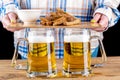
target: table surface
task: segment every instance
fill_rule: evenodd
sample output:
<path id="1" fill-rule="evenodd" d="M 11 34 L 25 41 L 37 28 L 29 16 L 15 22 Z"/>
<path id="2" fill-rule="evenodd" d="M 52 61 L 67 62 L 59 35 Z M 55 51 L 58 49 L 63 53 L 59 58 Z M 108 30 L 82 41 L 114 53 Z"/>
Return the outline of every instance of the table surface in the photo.
<path id="1" fill-rule="evenodd" d="M 104 65 L 103 67 L 92 68 L 93 73 L 87 77 L 84 77 L 80 75 L 76 77 L 72 78 L 74 77 L 69 78 L 65 77 L 62 76 L 61 72 L 62 66 L 62 62 L 63 60 L 61 59 L 57 60 L 57 65 L 59 77 L 53 78 L 48 78 L 44 77 L 43 79 L 43 77 L 29 78 L 26 76 L 26 71 L 24 70 L 17 70 L 11 66 L 11 60 L 0 60 L 0 80 L 120 80 L 120 56 L 115 56 L 117 57 L 108 57 L 107 61 Z M 93 64 L 94 63 L 96 63 L 100 62 L 101 58 L 96 58 L 92 59 Z M 17 63 L 25 63 L 25 60 L 17 60 Z"/>

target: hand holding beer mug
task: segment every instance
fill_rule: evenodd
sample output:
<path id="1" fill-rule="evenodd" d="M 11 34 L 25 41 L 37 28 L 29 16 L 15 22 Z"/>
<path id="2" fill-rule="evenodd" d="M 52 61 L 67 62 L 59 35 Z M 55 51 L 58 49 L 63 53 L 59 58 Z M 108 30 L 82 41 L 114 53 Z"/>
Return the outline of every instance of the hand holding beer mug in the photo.
<path id="1" fill-rule="evenodd" d="M 89 29 L 71 28 L 69 28 L 67 29 L 66 27 L 64 35 L 64 53 L 63 68 L 63 75 L 68 76 L 68 77 L 72 75 L 73 74 L 82 74 L 84 76 L 88 76 L 91 72 L 91 45 L 90 40 L 97 38 L 99 38 L 97 39 L 101 42 L 99 43 L 102 44 L 101 41 L 98 36 L 92 36 L 91 38 L 90 31 Z M 103 47 L 101 44 L 102 50 L 104 53 Z M 106 57 L 105 55 L 104 57 Z"/>
<path id="2" fill-rule="evenodd" d="M 26 41 L 28 42 L 28 46 L 29 48 L 28 52 L 27 67 L 27 76 L 29 77 L 44 76 L 51 77 L 55 77 L 57 73 L 56 64 L 55 54 L 54 47 L 54 40 L 53 29 L 42 29 L 38 31 L 32 31 L 28 32 L 28 37 Z M 22 38 L 19 42 L 22 40 L 23 40 Z"/>

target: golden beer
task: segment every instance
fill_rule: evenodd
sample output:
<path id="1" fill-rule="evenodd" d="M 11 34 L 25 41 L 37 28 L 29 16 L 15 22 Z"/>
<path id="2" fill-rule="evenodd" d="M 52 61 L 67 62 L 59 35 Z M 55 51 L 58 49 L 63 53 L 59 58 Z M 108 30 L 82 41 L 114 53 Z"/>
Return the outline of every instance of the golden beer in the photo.
<path id="1" fill-rule="evenodd" d="M 29 41 L 29 45 L 28 60 L 28 68 L 27 70 L 28 74 L 30 77 L 34 75 L 34 76 L 38 76 L 45 75 L 49 77 L 54 77 L 52 76 L 56 75 L 56 60 L 55 56 L 54 43 L 54 36 L 52 35 L 50 30 L 46 31 L 47 30 L 43 30 L 38 32 L 35 31 L 29 32 L 28 41 Z"/>
<path id="2" fill-rule="evenodd" d="M 69 72 L 77 72 L 85 70 L 84 69 L 84 49 L 83 51 L 84 47 L 83 45 L 87 45 L 85 46 L 89 48 L 88 49 L 87 53 L 88 59 L 87 58 L 88 62 L 88 68 L 90 71 L 91 67 L 90 69 L 91 61 L 90 47 L 90 43 L 88 42 L 83 42 L 85 43 L 81 42 L 65 42 L 64 45 L 64 58 L 63 67 L 64 71 L 68 71 L 69 69 Z"/>
<path id="3" fill-rule="evenodd" d="M 29 46 L 30 46 L 30 50 L 28 56 L 28 66 L 29 64 L 28 72 L 48 72 L 48 56 L 47 43 L 30 43 Z M 54 49 L 54 43 L 53 42 L 49 43 L 50 45 L 50 52 L 51 50 L 50 54 L 51 58 L 50 62 L 51 62 L 52 71 L 53 73 L 56 69 L 56 63 Z"/>
<path id="4" fill-rule="evenodd" d="M 89 34 L 88 36 L 86 29 L 85 32 L 81 28 L 79 31 L 79 29 L 75 31 L 74 32 L 74 28 L 72 31 L 69 31 L 65 33 L 64 38 L 64 55 L 63 66 L 63 70 L 64 74 L 66 73 L 75 74 L 79 74 L 77 73 L 82 74 L 83 72 L 83 74 L 85 73 L 86 74 L 88 70 L 88 74 L 90 70 L 91 72 L 91 55 L 90 44 L 89 37 L 90 39 Z"/>

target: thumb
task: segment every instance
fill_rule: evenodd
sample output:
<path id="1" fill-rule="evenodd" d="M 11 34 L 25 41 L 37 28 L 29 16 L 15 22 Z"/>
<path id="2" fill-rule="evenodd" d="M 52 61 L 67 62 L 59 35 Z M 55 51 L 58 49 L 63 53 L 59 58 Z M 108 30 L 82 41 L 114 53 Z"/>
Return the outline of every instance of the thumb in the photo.
<path id="1" fill-rule="evenodd" d="M 16 23 L 17 21 L 17 14 L 15 13 L 9 13 L 8 16 L 10 20 L 11 23 Z"/>
<path id="2" fill-rule="evenodd" d="M 97 22 L 99 22 L 102 15 L 103 14 L 97 13 L 96 13 L 93 18 L 92 21 Z"/>

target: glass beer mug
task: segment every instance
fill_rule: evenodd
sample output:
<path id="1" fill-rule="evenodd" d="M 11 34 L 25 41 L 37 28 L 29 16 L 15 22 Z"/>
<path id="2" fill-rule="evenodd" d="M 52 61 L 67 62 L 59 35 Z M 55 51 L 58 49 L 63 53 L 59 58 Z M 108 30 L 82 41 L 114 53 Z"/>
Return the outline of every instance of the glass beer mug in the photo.
<path id="1" fill-rule="evenodd" d="M 63 75 L 68 76 L 68 77 L 72 75 L 73 74 L 82 74 L 84 76 L 88 76 L 91 72 L 91 45 L 90 41 L 93 39 L 98 38 L 100 44 L 103 52 L 102 55 L 104 55 L 103 58 L 104 56 L 103 62 L 104 62 L 106 58 L 105 53 L 101 40 L 98 36 L 91 36 L 90 34 L 90 30 L 88 29 L 72 28 L 67 29 L 66 27 L 64 34 L 64 52 L 63 67 Z"/>
<path id="2" fill-rule="evenodd" d="M 56 63 L 55 55 L 54 44 L 54 40 L 53 29 L 43 29 L 36 31 L 32 31 L 28 32 L 28 38 L 26 39 L 20 39 L 18 42 L 19 45 L 19 42 L 23 40 L 27 41 L 28 45 L 28 49 L 30 50 L 28 50 L 27 61 L 27 76 L 30 77 L 43 76 L 52 77 L 56 76 L 57 72 Z"/>

